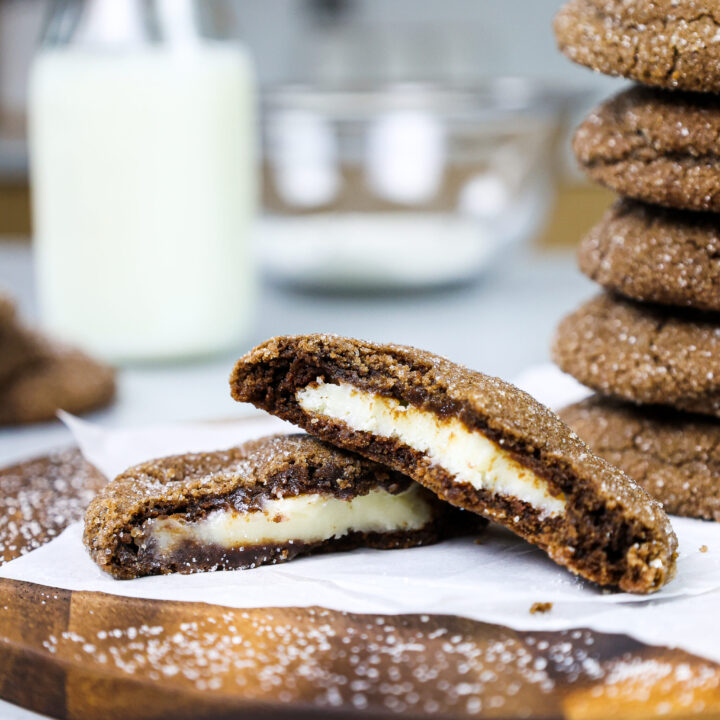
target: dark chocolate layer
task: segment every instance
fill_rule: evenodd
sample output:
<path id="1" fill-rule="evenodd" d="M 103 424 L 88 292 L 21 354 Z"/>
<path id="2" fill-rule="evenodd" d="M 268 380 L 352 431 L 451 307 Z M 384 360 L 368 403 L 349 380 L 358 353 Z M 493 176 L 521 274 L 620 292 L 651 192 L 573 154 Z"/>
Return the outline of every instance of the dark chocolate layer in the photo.
<path id="1" fill-rule="evenodd" d="M 218 544 L 201 544 L 185 540 L 181 542 L 167 554 L 159 554 L 152 540 L 142 545 L 135 557 L 127 558 L 140 569 L 139 575 L 152 575 L 176 573 L 187 574 L 223 570 L 249 569 L 264 565 L 285 562 L 301 556 L 331 552 L 347 551 L 363 547 L 379 549 L 398 549 L 435 543 L 438 539 L 438 526 L 431 524 L 421 529 L 383 533 L 377 532 L 350 532 L 343 536 L 315 542 L 296 541 L 276 544 L 248 545 L 241 547 L 226 548 Z"/>

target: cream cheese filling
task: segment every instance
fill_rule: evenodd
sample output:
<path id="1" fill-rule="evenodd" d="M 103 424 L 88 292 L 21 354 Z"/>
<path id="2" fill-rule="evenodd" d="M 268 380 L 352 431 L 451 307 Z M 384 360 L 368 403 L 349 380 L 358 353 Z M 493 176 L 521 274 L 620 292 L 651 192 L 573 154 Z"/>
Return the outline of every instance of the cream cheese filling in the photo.
<path id="1" fill-rule="evenodd" d="M 200 520 L 188 522 L 181 515 L 162 517 L 148 521 L 144 532 L 154 539 L 156 552 L 167 555 L 179 544 L 186 541 L 232 548 L 271 544 L 285 544 L 291 542 L 315 542 L 343 536 L 351 532 L 389 532 L 421 529 L 431 521 L 432 510 L 420 487 L 414 483 L 406 490 L 395 495 L 382 488 L 374 488 L 369 493 L 346 500 L 325 494 L 307 494 L 266 501 L 261 510 L 244 512 L 233 509 L 213 510 Z"/>
<path id="2" fill-rule="evenodd" d="M 434 413 L 359 389 L 347 383 L 330 384 L 319 381 L 297 391 L 296 398 L 302 409 L 309 413 L 341 421 L 353 430 L 366 432 L 385 438 L 394 438 L 413 449 L 426 455 L 432 464 L 442 467 L 458 482 L 469 484 L 475 488 L 523 500 L 539 511 L 541 517 L 563 514 L 565 507 L 565 499 L 551 494 L 546 481 L 521 464 L 506 450 L 477 431 L 471 431 L 455 418 L 440 418 Z"/>

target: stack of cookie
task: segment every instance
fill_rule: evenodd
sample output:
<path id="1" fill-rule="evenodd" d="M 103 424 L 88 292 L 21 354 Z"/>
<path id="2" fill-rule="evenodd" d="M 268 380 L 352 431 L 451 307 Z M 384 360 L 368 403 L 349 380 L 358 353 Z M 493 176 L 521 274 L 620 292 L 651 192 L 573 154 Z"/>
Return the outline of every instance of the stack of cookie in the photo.
<path id="1" fill-rule="evenodd" d="M 560 367 L 599 394 L 560 413 L 594 450 L 623 469 L 675 514 L 720 521 L 720 353 L 720 115 L 720 39 L 720 4 L 706 0 L 572 0 L 556 15 L 555 30 L 560 48 L 570 59 L 597 71 L 641 82 L 617 95 L 593 112 L 578 129 L 574 142 L 575 155 L 589 176 L 622 196 L 582 241 L 579 254 L 580 269 L 605 289 L 561 323 L 554 344 L 554 358 Z"/>

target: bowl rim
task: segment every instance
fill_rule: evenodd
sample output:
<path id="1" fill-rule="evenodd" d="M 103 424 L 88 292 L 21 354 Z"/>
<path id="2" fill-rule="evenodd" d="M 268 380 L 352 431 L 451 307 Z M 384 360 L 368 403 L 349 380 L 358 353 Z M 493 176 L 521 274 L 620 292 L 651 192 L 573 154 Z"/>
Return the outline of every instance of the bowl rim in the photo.
<path id="1" fill-rule="evenodd" d="M 448 120 L 488 120 L 492 118 L 531 115 L 535 117 L 558 117 L 567 107 L 586 93 L 580 88 L 564 87 L 522 76 L 501 76 L 461 83 L 413 82 L 360 83 L 348 85 L 298 82 L 270 84 L 261 91 L 262 107 L 267 112 L 296 111 L 314 113 L 338 121 L 360 121 L 391 112 L 424 112 Z"/>

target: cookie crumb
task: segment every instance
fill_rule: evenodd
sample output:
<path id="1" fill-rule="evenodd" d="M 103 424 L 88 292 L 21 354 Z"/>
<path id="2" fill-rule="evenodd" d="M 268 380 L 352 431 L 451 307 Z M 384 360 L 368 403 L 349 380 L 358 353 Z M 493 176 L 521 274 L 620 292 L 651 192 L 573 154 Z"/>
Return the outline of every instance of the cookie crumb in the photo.
<path id="1" fill-rule="evenodd" d="M 707 553 L 708 551 L 708 546 L 706 545 L 702 545 L 699 549 L 700 552 L 703 553 Z"/>
<path id="2" fill-rule="evenodd" d="M 540 613 L 542 614 L 547 613 L 551 611 L 554 603 L 546 602 L 536 602 L 532 604 L 530 610 L 530 614 L 536 614 Z"/>
<path id="3" fill-rule="evenodd" d="M 478 545 L 482 545 L 483 543 L 483 539 L 481 538 L 477 538 L 474 540 L 474 544 Z"/>

